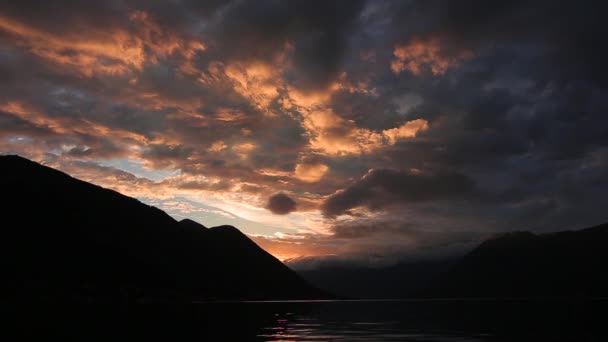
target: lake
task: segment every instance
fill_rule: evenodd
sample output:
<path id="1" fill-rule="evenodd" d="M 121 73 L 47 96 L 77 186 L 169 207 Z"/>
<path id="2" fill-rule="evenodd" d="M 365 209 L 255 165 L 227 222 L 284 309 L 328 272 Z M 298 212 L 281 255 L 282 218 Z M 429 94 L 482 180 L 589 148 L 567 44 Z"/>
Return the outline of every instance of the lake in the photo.
<path id="1" fill-rule="evenodd" d="M 438 301 L 300 301 L 196 303 L 185 305 L 170 305 L 154 303 L 133 305 L 119 309 L 107 305 L 47 306 L 20 308 L 14 315 L 20 336 L 45 340 L 52 336 L 66 340 L 83 341 L 124 339 L 133 340 L 200 341 L 434 341 L 608 341 L 605 324 L 608 320 L 607 301 L 521 300 L 444 300 Z"/>

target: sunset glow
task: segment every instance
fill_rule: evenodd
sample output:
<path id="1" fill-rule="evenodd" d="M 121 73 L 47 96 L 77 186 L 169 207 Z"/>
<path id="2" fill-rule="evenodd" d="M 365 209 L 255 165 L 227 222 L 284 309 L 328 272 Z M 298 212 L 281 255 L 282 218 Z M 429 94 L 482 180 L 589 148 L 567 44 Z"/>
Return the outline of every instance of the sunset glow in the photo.
<path id="1" fill-rule="evenodd" d="M 467 248 L 492 234 L 510 229 L 541 231 L 594 224 L 606 218 L 601 209 L 608 161 L 607 102 L 604 53 L 590 51 L 600 41 L 560 27 L 561 20 L 533 27 L 524 33 L 512 28 L 541 18 L 522 10 L 494 11 L 482 6 L 484 20 L 463 23 L 456 4 L 382 1 L 332 3 L 232 1 L 196 5 L 188 1 L 147 2 L 121 1 L 0 6 L 0 153 L 20 155 L 161 208 L 177 219 L 190 218 L 207 226 L 233 224 L 279 259 L 332 255 L 387 258 L 446 253 Z"/>

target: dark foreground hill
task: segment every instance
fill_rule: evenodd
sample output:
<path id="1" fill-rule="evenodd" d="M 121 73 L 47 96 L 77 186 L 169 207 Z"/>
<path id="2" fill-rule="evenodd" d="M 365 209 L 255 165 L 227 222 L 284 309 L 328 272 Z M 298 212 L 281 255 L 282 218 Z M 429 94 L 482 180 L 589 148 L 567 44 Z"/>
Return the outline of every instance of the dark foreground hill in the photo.
<path id="1" fill-rule="evenodd" d="M 485 298 L 580 297 L 608 297 L 608 224 L 598 226 L 576 231 L 568 231 L 539 235 L 528 232 L 514 232 L 501 235 L 486 241 L 464 256 L 443 260 L 400 263 L 389 267 L 377 268 L 327 262 L 313 268 L 299 268 L 298 260 L 288 263 L 306 279 L 318 287 L 347 296 L 365 298 Z"/>
<path id="2" fill-rule="evenodd" d="M 63 173 L 17 156 L 0 156 L 0 188 L 2 192 L 2 217 L 1 260 L 4 295 L 32 298 L 37 297 L 67 297 L 94 300 L 124 297 L 139 298 L 258 299 L 287 299 L 326 298 L 326 294 L 309 285 L 294 272 L 259 247 L 237 229 L 230 226 L 207 228 L 191 220 L 176 221 L 161 210 L 115 192 L 73 178 Z"/>

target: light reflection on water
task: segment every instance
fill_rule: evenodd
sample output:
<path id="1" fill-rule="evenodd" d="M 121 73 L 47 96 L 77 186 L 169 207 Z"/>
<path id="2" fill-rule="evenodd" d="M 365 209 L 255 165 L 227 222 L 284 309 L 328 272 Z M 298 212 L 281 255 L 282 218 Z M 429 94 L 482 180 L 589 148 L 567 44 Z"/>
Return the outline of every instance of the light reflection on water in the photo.
<path id="1" fill-rule="evenodd" d="M 599 312 L 605 313 L 606 303 L 584 303 L 563 301 L 472 301 L 409 302 L 405 301 L 365 301 L 293 302 L 249 303 L 255 312 L 257 306 L 273 309 L 272 319 L 258 329 L 257 340 L 266 341 L 406 341 L 468 342 L 515 341 L 595 341 L 605 336 L 605 329 L 601 328 L 602 324 L 597 318 Z"/>
<path id="2" fill-rule="evenodd" d="M 489 336 L 481 334 L 477 336 L 461 336 L 455 333 L 451 334 L 445 333 L 441 334 L 417 332 L 406 332 L 402 323 L 395 320 L 367 321 L 321 321 L 319 317 L 309 316 L 301 316 L 291 313 L 280 314 L 275 313 L 275 319 L 272 326 L 261 328 L 257 337 L 269 342 L 314 341 L 422 341 L 468 342 L 486 341 Z"/>
<path id="3" fill-rule="evenodd" d="M 149 303 L 120 308 L 110 305 L 39 305 L 21 305 L 8 315 L 22 324 L 14 326 L 29 340 L 96 341 L 130 340 L 135 341 L 278 341 L 382 341 L 491 342 L 557 342 L 568 341 L 585 342 L 608 341 L 608 331 L 605 320 L 608 315 L 608 302 L 575 300 L 497 301 L 368 301 L 228 302 L 186 303 Z"/>

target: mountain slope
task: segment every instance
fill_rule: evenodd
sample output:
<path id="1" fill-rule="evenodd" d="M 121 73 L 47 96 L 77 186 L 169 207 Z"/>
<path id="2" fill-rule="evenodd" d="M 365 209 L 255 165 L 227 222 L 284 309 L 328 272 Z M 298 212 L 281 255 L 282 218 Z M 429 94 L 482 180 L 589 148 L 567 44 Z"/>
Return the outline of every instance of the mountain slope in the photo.
<path id="1" fill-rule="evenodd" d="M 312 284 L 327 291 L 351 298 L 374 299 L 385 299 L 408 298 L 424 289 L 440 274 L 448 269 L 451 265 L 452 260 L 431 260 L 404 262 L 388 266 L 370 266 L 362 265 L 352 262 L 337 262 L 330 260 L 323 260 L 311 267 L 306 264 L 306 259 L 295 259 L 286 264 L 294 269 L 305 279 Z"/>
<path id="2" fill-rule="evenodd" d="M 5 282 L 11 293 L 51 296 L 60 295 L 106 296 L 111 297 L 126 290 L 142 296 L 194 296 L 200 298 L 246 299 L 319 298 L 326 294 L 310 286 L 292 271 L 260 248 L 234 227 L 218 227 L 209 229 L 190 220 L 178 222 L 160 210 L 118 193 L 73 178 L 61 172 L 16 156 L 0 156 L 0 186 L 3 198 L 2 251 L 0 255 Z"/>
<path id="3" fill-rule="evenodd" d="M 308 281 L 318 287 L 341 295 L 359 298 L 473 298 L 538 297 L 566 297 L 577 296 L 608 297 L 608 223 L 596 227 L 575 231 L 568 231 L 539 235 L 528 232 L 513 232 L 500 235 L 484 242 L 464 256 L 441 260 L 405 262 L 386 267 L 368 267 L 353 263 L 342 263 L 325 260 L 312 267 L 307 267 L 306 260 L 294 260 L 287 263 Z"/>
<path id="4" fill-rule="evenodd" d="M 508 233 L 486 241 L 465 256 L 447 273 L 437 279 L 432 287 L 423 292 L 423 296 L 432 297 L 541 297 L 564 296 L 593 296 L 604 297 L 608 295 L 608 223 L 577 231 L 567 231 L 549 234 L 538 235 L 528 232 L 518 232 Z"/>

